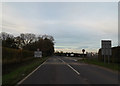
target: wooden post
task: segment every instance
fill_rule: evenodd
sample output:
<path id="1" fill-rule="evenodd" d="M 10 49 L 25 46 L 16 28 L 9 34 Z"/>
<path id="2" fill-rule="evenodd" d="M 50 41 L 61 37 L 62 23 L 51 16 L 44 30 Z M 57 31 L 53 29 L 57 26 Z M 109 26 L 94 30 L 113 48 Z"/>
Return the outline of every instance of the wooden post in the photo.
<path id="1" fill-rule="evenodd" d="M 108 57 L 108 65 L 110 63 L 109 60 L 109 54 Z"/>
<path id="2" fill-rule="evenodd" d="M 104 63 L 106 63 L 105 55 L 103 55 L 104 59 Z"/>

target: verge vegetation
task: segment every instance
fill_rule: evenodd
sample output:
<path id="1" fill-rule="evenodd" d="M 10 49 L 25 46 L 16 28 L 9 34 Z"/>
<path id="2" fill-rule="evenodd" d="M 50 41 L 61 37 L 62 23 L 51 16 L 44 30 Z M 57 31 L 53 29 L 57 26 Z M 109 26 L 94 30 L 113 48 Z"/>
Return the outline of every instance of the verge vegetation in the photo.
<path id="1" fill-rule="evenodd" d="M 120 70 L 119 65 L 118 63 L 111 63 L 107 64 L 109 63 L 105 63 L 101 61 L 100 61 L 96 58 L 89 59 L 87 58 L 85 59 L 79 59 L 78 62 L 82 62 L 90 64 L 96 65 L 110 69 L 114 71 L 119 71 Z"/>
<path id="2" fill-rule="evenodd" d="M 19 64 L 21 65 L 16 65 L 13 70 L 8 73 L 3 75 L 2 78 L 2 85 L 4 86 L 8 86 L 9 85 L 14 86 L 16 84 L 31 72 L 37 67 L 49 58 L 45 57 L 43 58 L 35 58 L 25 62 L 26 63 Z"/>
<path id="3" fill-rule="evenodd" d="M 9 34 L 5 32 L 1 32 L 0 35 L 0 40 L 2 40 L 2 85 L 5 86 L 11 85 L 11 86 L 15 85 L 15 84 L 26 76 L 31 72 L 37 67 L 45 61 L 46 61 L 48 57 L 53 55 L 54 51 L 54 38 L 52 36 L 48 35 L 38 35 L 38 36 L 34 34 L 30 33 L 22 33 L 18 36 L 15 37 L 11 34 Z M 34 51 L 35 51 L 38 50 L 42 51 L 42 58 L 34 58 Z"/>

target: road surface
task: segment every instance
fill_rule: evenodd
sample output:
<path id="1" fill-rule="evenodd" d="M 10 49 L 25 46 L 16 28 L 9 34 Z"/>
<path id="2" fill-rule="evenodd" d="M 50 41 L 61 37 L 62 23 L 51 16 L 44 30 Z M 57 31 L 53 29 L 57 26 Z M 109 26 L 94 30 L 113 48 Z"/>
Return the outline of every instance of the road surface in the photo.
<path id="1" fill-rule="evenodd" d="M 37 69 L 32 73 L 24 79 L 18 83 L 21 84 L 88 84 L 86 85 L 93 84 L 118 84 L 118 73 L 110 71 L 111 70 L 107 70 L 107 69 L 92 65 L 83 63 L 79 63 L 76 61 L 77 60 L 72 58 L 66 57 L 52 57 L 50 58 L 45 62 Z"/>

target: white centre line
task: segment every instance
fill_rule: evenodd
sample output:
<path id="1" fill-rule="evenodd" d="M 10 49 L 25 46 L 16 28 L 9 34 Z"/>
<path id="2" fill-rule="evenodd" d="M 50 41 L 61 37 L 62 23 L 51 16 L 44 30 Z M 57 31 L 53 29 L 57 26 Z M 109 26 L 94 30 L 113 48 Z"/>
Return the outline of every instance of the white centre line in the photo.
<path id="1" fill-rule="evenodd" d="M 58 59 L 60 60 L 64 63 L 76 73 L 79 75 L 80 75 L 80 73 L 67 63 L 61 59 L 59 57 Z"/>

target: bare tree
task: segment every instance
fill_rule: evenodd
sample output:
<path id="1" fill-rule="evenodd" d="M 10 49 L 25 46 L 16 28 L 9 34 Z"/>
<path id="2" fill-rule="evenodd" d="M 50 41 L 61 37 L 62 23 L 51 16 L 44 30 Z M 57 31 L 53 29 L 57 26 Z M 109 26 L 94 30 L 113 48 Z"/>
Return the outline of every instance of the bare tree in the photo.
<path id="1" fill-rule="evenodd" d="M 43 35 L 42 34 L 42 39 L 45 39 L 46 38 L 52 41 L 53 43 L 54 39 L 53 36 L 49 35 L 45 35 L 47 34 Z"/>
<path id="2" fill-rule="evenodd" d="M 14 36 L 5 32 L 1 32 L 0 35 L 0 39 L 3 40 L 7 40 L 5 39 L 9 38 L 13 39 L 14 37 Z"/>
<path id="3" fill-rule="evenodd" d="M 24 33 L 20 34 L 20 38 L 21 38 L 23 44 L 26 45 L 30 43 L 34 42 L 36 37 L 35 34 L 28 33 L 22 34 Z"/>

